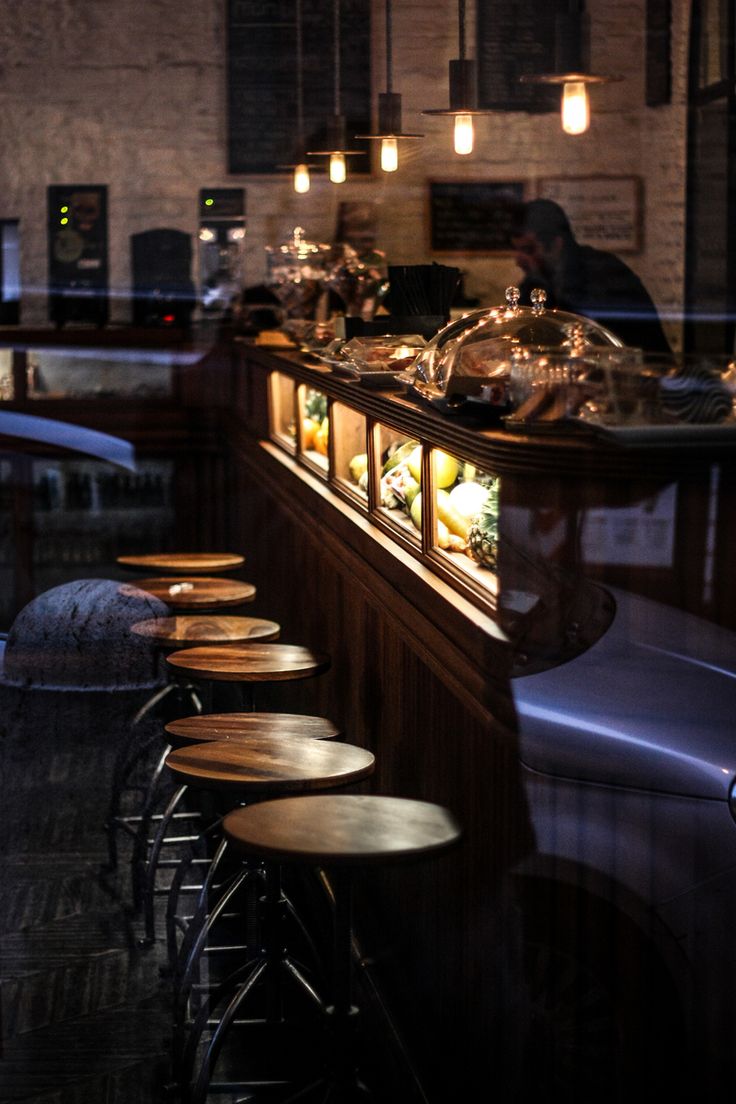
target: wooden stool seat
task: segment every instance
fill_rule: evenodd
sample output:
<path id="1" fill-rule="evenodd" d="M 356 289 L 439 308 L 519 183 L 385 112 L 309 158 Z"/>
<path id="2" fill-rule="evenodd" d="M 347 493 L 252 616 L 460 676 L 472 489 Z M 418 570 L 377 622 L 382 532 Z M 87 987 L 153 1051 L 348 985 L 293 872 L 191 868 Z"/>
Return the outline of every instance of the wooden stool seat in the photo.
<path id="1" fill-rule="evenodd" d="M 250 741 L 254 735 L 275 737 L 294 736 L 313 739 L 333 739 L 341 734 L 339 728 L 326 718 L 296 714 L 253 712 L 196 715 L 176 720 L 165 725 L 165 731 L 172 745 L 182 747 L 205 742 L 228 742 L 239 744 Z"/>
<path id="2" fill-rule="evenodd" d="M 129 594 L 141 590 L 153 595 L 166 603 L 169 607 L 179 610 L 211 609 L 217 607 L 236 606 L 253 600 L 257 591 L 253 584 L 227 578 L 194 577 L 190 578 L 172 576 L 168 577 L 144 578 L 134 584 L 122 584 L 120 590 L 122 594 Z"/>
<path id="3" fill-rule="evenodd" d="M 441 806 L 416 800 L 375 795 L 334 795 L 326 794 L 270 800 L 235 810 L 226 816 L 223 824 L 225 835 L 238 851 L 281 862 L 300 862 L 344 866 L 380 865 L 422 857 L 449 847 L 459 840 L 460 830 L 452 814 Z M 330 744 L 313 744 L 315 748 L 328 748 Z"/>
<path id="4" fill-rule="evenodd" d="M 331 660 L 326 654 L 314 652 L 308 648 L 296 645 L 266 643 L 245 645 L 238 647 L 211 646 L 187 649 L 175 652 L 166 657 L 166 662 L 178 671 L 195 678 L 228 682 L 257 682 L 294 680 L 316 676 L 329 669 Z"/>
<path id="5" fill-rule="evenodd" d="M 366 750 L 348 744 L 316 740 L 296 735 L 275 737 L 253 735 L 245 745 L 228 742 L 199 744 L 170 753 L 166 762 L 168 768 L 180 782 L 220 791 L 251 793 L 299 791 L 342 785 L 361 780 L 374 770 L 374 756 Z"/>
<path id="6" fill-rule="evenodd" d="M 130 631 L 163 648 L 180 648 L 185 645 L 196 644 L 239 644 L 256 640 L 276 640 L 280 632 L 280 625 L 273 621 L 257 618 L 209 614 L 193 614 L 149 619 L 132 624 Z"/>
<path id="7" fill-rule="evenodd" d="M 117 557 L 116 562 L 121 566 L 133 570 L 179 574 L 208 574 L 237 569 L 244 565 L 244 557 L 240 554 L 224 552 L 187 552 L 185 553 L 160 553 Z"/>

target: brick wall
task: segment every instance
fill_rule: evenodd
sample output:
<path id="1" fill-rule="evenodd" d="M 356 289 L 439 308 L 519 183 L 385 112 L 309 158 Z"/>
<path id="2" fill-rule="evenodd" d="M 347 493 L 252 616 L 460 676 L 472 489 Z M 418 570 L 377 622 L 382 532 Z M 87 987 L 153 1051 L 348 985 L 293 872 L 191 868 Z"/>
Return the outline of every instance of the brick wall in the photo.
<path id="1" fill-rule="evenodd" d="M 555 116 L 502 113 L 478 120 L 476 153 L 465 159 L 452 153 L 450 120 L 419 116 L 420 109 L 447 104 L 447 60 L 457 52 L 456 4 L 430 5 L 424 0 L 398 0 L 394 5 L 394 84 L 403 96 L 404 128 L 424 131 L 426 140 L 402 147 L 400 172 L 332 185 L 320 178 L 305 197 L 296 196 L 287 179 L 228 176 L 225 167 L 225 0 L 59 0 L 0 0 L 0 16 L 6 32 L 0 77 L 1 218 L 21 218 L 24 322 L 45 320 L 46 243 L 46 186 L 51 183 L 106 183 L 109 188 L 109 229 L 113 320 L 129 317 L 130 234 L 153 226 L 171 226 L 194 234 L 197 222 L 197 191 L 202 187 L 244 185 L 247 190 L 248 221 L 246 283 L 258 283 L 264 276 L 264 245 L 284 239 L 298 223 L 316 240 L 333 238 L 339 199 L 372 200 L 378 209 L 379 243 L 394 263 L 414 263 L 428 260 L 427 179 L 522 180 L 533 196 L 539 179 L 550 175 L 635 174 L 644 180 L 643 250 L 628 258 L 665 313 L 680 307 L 683 261 L 687 0 L 673 0 L 673 103 L 656 109 L 644 107 L 644 0 L 590 0 L 593 67 L 625 78 L 593 92 L 592 126 L 586 136 L 563 136 Z M 497 302 L 519 272 L 510 256 L 453 258 L 466 271 L 466 290 L 486 303 Z M 383 89 L 383 2 L 375 3 L 374 92 Z"/>

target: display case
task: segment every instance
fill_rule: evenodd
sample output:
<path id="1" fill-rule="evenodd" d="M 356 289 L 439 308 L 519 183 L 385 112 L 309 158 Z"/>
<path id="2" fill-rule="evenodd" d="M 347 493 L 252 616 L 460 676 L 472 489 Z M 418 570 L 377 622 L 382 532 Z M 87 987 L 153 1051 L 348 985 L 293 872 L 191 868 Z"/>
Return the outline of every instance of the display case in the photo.
<path id="1" fill-rule="evenodd" d="M 270 375 L 269 382 L 270 432 L 273 439 L 290 452 L 294 452 L 296 448 L 296 409 L 295 405 L 296 387 L 294 380 L 290 377 L 280 372 L 274 372 Z"/>

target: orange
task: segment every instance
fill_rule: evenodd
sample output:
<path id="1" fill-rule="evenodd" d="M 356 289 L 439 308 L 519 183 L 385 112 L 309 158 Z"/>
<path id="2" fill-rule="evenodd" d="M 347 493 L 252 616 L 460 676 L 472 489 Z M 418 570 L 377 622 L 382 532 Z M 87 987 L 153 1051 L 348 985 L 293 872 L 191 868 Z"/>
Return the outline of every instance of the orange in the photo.
<path id="1" fill-rule="evenodd" d="M 320 425 L 311 418 L 305 417 L 302 422 L 302 448 L 306 450 L 314 448 L 314 442 L 316 434 Z"/>
<path id="2" fill-rule="evenodd" d="M 315 434 L 313 448 L 319 453 L 326 456 L 328 452 L 329 421 L 326 418 L 318 428 Z"/>

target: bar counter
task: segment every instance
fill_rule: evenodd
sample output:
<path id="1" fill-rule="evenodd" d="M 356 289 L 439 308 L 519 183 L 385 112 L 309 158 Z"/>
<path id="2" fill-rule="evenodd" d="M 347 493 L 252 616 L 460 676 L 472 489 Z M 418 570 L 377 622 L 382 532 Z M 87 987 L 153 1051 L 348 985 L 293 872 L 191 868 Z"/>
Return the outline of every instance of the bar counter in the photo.
<path id="1" fill-rule="evenodd" d="M 372 982 L 400 1037 L 423 1090 L 430 1101 L 465 1098 L 479 1078 L 532 1100 L 548 1077 L 582 1077 L 589 1040 L 582 1005 L 571 1009 L 560 992 L 547 993 L 529 962 L 530 950 L 568 964 L 607 987 L 610 1054 L 599 1058 L 593 1082 L 569 1087 L 568 1099 L 606 1099 L 610 1078 L 662 1084 L 673 1038 L 697 1052 L 690 1023 L 699 1017 L 725 1022 L 722 987 L 713 976 L 713 1007 L 696 1010 L 670 960 L 681 952 L 646 893 L 674 893 L 703 874 L 697 861 L 664 889 L 652 868 L 661 861 L 651 835 L 652 804 L 645 788 L 659 789 L 656 778 L 638 782 L 639 763 L 609 755 L 598 778 L 563 738 L 558 765 L 553 743 L 520 743 L 519 701 L 539 718 L 546 708 L 524 700 L 525 676 L 572 671 L 625 624 L 624 654 L 633 649 L 634 629 L 666 609 L 691 637 L 702 624 L 721 626 L 724 667 L 736 659 L 731 642 L 736 610 L 730 552 L 734 535 L 734 439 L 729 434 L 703 444 L 686 433 L 662 445 L 630 447 L 581 435 L 521 435 L 435 412 L 401 391 L 373 390 L 309 362 L 302 355 L 241 343 L 235 361 L 233 403 L 225 422 L 230 461 L 233 545 L 244 548 L 265 609 L 284 626 L 283 636 L 331 653 L 334 670 L 320 686 L 307 688 L 309 710 L 327 714 L 355 741 L 377 755 L 372 792 L 431 800 L 450 807 L 465 829 L 462 850 L 420 870 L 371 877 L 360 899 L 356 922 Z M 422 512 L 421 527 L 397 523 L 381 499 L 381 473 L 389 447 L 406 440 L 422 444 L 422 488 L 433 480 L 432 450 L 439 450 L 498 480 L 498 564 L 491 572 L 440 546 L 437 509 Z M 573 785 L 560 795 L 539 782 L 546 772 L 584 778 L 582 789 L 624 786 L 621 810 L 591 811 Z M 626 854 L 627 836 L 614 826 L 626 815 L 638 853 L 618 885 L 615 863 L 597 853 L 601 831 L 614 833 Z M 304 436 L 303 418 L 319 401 L 330 432 L 318 455 Z M 618 700 L 614 658 L 601 690 L 638 730 L 637 703 Z M 718 814 L 727 842 L 708 870 L 717 873 L 730 866 L 731 821 L 724 788 Z M 704 831 L 695 802 L 666 845 L 675 854 L 690 834 Z M 575 1019 L 578 1072 L 563 1071 L 562 1037 Z M 356 455 L 365 451 L 368 463 L 363 493 L 349 474 Z M 539 1057 L 534 1075 L 520 1059 L 532 1032 Z M 583 840 L 589 831 L 602 868 L 591 869 Z M 543 763 L 542 776 L 528 766 L 527 751 Z M 666 1077 L 685 1078 L 683 1066 L 676 1062 Z M 626 1023 L 620 1054 L 612 1040 Z M 581 721 L 581 748 L 592 741 Z M 713 1059 L 714 1085 L 724 1071 Z"/>

